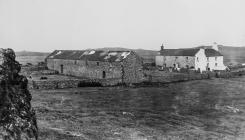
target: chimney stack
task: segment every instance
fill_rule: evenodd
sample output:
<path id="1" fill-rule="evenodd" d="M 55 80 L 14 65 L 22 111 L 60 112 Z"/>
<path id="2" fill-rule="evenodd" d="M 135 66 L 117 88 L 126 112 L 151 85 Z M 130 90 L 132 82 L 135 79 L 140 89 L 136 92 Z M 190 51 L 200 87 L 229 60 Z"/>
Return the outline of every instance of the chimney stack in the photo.
<path id="1" fill-rule="evenodd" d="M 218 44 L 215 42 L 214 41 L 212 48 L 213 49 L 217 51 L 219 51 L 218 48 Z"/>
<path id="2" fill-rule="evenodd" d="M 161 46 L 161 51 L 165 50 L 164 49 L 163 43 Z"/>

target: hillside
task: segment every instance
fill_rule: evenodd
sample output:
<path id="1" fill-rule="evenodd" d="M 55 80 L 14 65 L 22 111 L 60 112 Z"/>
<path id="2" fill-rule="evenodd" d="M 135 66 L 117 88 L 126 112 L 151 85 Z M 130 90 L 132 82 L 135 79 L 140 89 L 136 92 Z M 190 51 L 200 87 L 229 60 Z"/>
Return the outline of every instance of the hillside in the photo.
<path id="1" fill-rule="evenodd" d="M 46 52 L 38 52 L 24 51 L 18 51 L 20 52 L 16 52 L 16 56 L 46 56 L 50 53 Z"/>
<path id="2" fill-rule="evenodd" d="M 114 48 L 99 48 L 96 50 L 103 50 L 118 51 L 123 51 L 130 50 L 134 51 L 140 56 L 144 59 L 144 63 L 153 63 L 155 61 L 155 57 L 158 53 L 158 51 L 152 50 L 136 49 L 131 49 L 125 48 L 118 47 Z"/>
<path id="3" fill-rule="evenodd" d="M 236 47 L 219 45 L 218 47 L 220 51 L 224 56 L 224 61 L 225 65 L 234 64 L 240 64 L 245 63 L 245 47 Z M 123 51 L 130 50 L 134 51 L 140 56 L 144 59 L 144 62 L 151 63 L 155 61 L 155 57 L 158 53 L 158 51 L 152 50 L 136 49 L 132 49 L 117 47 L 113 47 L 115 48 L 99 48 L 96 50 L 103 50 L 108 51 L 106 50 L 115 51 Z M 23 51 L 19 51 L 21 52 L 16 52 L 16 56 L 19 57 L 23 58 L 25 56 L 38 56 L 42 57 L 42 60 L 40 60 L 38 61 L 43 61 L 43 60 L 49 53 L 45 52 L 37 52 Z M 212 47 L 210 46 L 205 46 L 208 47 Z M 199 48 L 201 47 L 196 47 Z M 29 60 L 29 57 L 28 58 Z"/>
<path id="4" fill-rule="evenodd" d="M 219 50 L 224 56 L 224 62 L 226 65 L 233 64 L 238 64 L 245 63 L 245 47 L 237 47 L 225 46 L 219 45 Z"/>

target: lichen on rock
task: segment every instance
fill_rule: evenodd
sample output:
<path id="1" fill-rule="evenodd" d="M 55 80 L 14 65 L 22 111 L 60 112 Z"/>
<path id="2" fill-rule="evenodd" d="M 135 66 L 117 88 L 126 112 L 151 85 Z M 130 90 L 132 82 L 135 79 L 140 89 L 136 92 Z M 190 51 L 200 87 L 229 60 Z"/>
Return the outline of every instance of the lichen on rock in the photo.
<path id="1" fill-rule="evenodd" d="M 35 113 L 34 109 L 31 106 L 31 101 L 32 97 L 27 87 L 28 82 L 27 78 L 19 74 L 21 69 L 21 65 L 15 60 L 15 52 L 11 49 L 0 49 L 0 140 L 33 140 L 37 139 L 38 135 L 38 131 Z"/>

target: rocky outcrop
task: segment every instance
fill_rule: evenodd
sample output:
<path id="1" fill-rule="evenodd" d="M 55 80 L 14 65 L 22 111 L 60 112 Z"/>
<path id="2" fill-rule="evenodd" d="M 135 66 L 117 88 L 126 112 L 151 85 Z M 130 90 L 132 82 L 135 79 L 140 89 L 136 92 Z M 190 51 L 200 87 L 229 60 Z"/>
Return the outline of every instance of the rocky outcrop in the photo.
<path id="1" fill-rule="evenodd" d="M 0 140 L 35 140 L 38 136 L 38 132 L 36 119 L 35 112 L 31 106 L 31 95 L 29 92 L 27 87 L 28 81 L 24 76 L 19 75 L 21 68 L 19 63 L 15 59 L 15 52 L 11 49 L 0 49 Z"/>

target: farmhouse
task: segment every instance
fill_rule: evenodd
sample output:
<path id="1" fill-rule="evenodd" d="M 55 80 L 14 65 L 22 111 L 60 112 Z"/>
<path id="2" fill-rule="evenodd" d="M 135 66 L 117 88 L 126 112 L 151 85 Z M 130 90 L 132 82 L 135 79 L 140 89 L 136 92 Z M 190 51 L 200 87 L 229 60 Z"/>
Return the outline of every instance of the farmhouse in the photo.
<path id="1" fill-rule="evenodd" d="M 80 51 L 72 50 L 56 50 L 50 54 L 46 59 L 47 65 L 49 69 L 56 70 L 61 74 L 87 78 L 92 79 L 117 79 L 121 83 L 137 83 L 141 81 L 143 77 L 143 73 L 142 60 L 135 52 L 131 51 L 113 51 L 91 50 Z"/>
<path id="2" fill-rule="evenodd" d="M 212 48 L 210 49 L 197 48 L 183 49 L 164 49 L 164 46 L 162 45 L 158 56 L 156 56 L 156 65 L 158 66 L 174 68 L 178 69 L 179 68 L 195 69 L 201 72 L 204 71 L 221 70 L 225 70 L 226 67 L 224 66 L 223 61 L 223 55 L 216 50 Z"/>

